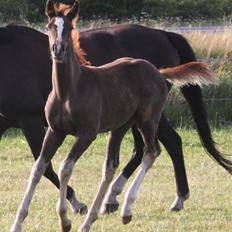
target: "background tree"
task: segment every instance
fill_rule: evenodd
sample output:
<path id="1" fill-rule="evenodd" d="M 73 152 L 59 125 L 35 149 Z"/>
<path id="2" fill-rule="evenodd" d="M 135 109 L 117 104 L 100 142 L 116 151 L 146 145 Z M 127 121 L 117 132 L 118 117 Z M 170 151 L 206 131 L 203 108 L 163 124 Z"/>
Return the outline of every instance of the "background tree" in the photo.
<path id="1" fill-rule="evenodd" d="M 232 5 L 231 0 L 193 0 L 195 1 L 189 0 L 119 0 L 115 1 L 109 0 L 80 0 L 81 4 L 81 17 L 85 19 L 94 18 L 108 18 L 112 19 L 139 18 L 145 13 L 151 18 L 166 17 L 178 17 L 183 19 L 194 18 L 218 18 L 227 15 L 232 15 Z M 31 0 L 0 0 L 0 21 L 17 20 L 26 20 L 32 22 L 42 21 L 45 19 L 44 12 L 45 1 Z M 72 4 L 73 0 L 55 0 L 53 1 Z"/>

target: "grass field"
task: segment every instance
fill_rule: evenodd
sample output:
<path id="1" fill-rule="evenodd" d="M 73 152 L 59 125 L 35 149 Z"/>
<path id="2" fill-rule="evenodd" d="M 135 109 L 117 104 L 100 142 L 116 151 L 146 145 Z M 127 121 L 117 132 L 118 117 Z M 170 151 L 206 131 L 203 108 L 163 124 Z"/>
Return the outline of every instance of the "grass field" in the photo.
<path id="1" fill-rule="evenodd" d="M 190 199 L 186 202 L 184 211 L 177 213 L 172 213 L 167 210 L 175 196 L 175 184 L 173 170 L 171 162 L 166 152 L 162 148 L 162 153 L 146 177 L 139 192 L 137 200 L 134 205 L 133 210 L 134 213 L 132 222 L 126 226 L 122 226 L 119 212 L 109 216 L 101 216 L 94 224 L 91 231 L 100 232 L 122 232 L 131 231 L 135 232 L 174 231 L 231 231 L 232 225 L 232 191 L 231 176 L 211 160 L 201 146 L 196 131 L 194 130 L 179 129 L 178 131 L 182 137 L 187 171 L 190 188 Z M 33 164 L 31 153 L 23 137 L 14 131 L 10 131 L 0 143 L 0 231 L 8 231 L 14 219 L 15 214 L 24 193 L 30 171 Z M 100 135 L 78 162 L 75 169 L 70 183 L 78 193 L 79 199 L 90 205 L 99 183 L 101 176 L 101 168 L 104 157 L 104 150 L 106 139 L 106 135 Z M 58 191 L 43 177 L 34 196 L 28 218 L 24 225 L 24 231 L 31 232 L 39 232 L 43 231 L 50 232 L 59 231 L 58 218 L 56 214 L 55 208 L 58 195 Z M 214 140 L 218 142 L 218 148 L 227 153 L 231 153 L 230 145 L 232 140 L 232 126 L 221 130 L 213 130 Z M 123 141 L 121 152 L 121 162 L 119 170 L 121 170 L 126 161 L 130 158 L 133 142 L 129 133 Z M 69 150 L 74 138 L 68 137 L 63 145 L 59 150 L 54 159 L 54 166 L 57 171 L 60 162 Z M 77 229 L 84 220 L 84 216 L 77 215 L 73 215 L 70 209 L 69 214 L 73 223 L 73 227 L 72 231 L 77 231 Z M 121 203 L 123 199 L 121 195 L 119 199 Z"/>

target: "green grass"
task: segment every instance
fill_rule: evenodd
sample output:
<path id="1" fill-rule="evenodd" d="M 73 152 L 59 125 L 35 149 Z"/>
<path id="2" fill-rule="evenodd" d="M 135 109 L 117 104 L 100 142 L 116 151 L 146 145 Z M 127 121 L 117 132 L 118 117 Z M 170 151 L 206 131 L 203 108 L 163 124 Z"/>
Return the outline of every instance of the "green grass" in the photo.
<path id="1" fill-rule="evenodd" d="M 100 232 L 123 232 L 134 231 L 132 232 L 177 231 L 231 231 L 232 225 L 232 190 L 231 177 L 221 168 L 210 159 L 200 144 L 197 133 L 193 130 L 179 129 L 178 131 L 182 137 L 185 156 L 186 166 L 190 188 L 190 199 L 186 202 L 184 211 L 177 213 L 171 213 L 167 210 L 175 196 L 175 183 L 172 165 L 167 153 L 162 148 L 162 153 L 146 176 L 133 207 L 133 221 L 127 226 L 122 226 L 119 212 L 109 216 L 100 216 L 93 226 L 91 231 Z M 33 164 L 31 153 L 23 137 L 14 131 L 7 134 L 0 143 L 0 219 L 1 231 L 8 231 L 14 219 L 18 207 L 23 196 L 31 168 Z M 106 139 L 106 135 L 100 135 L 83 156 L 77 163 L 70 183 L 74 188 L 78 194 L 78 198 L 90 206 L 97 189 L 101 176 L 101 169 L 104 158 L 104 154 Z M 24 231 L 29 232 L 39 232 L 43 231 L 50 232 L 59 231 L 58 217 L 55 210 L 56 204 L 58 197 L 58 191 L 44 178 L 41 179 L 33 199 L 28 217 L 24 224 Z M 213 129 L 214 140 L 218 142 L 218 148 L 227 153 L 231 152 L 230 146 L 232 139 L 232 126 L 221 130 Z M 129 133 L 124 140 L 121 151 L 121 163 L 119 169 L 120 171 L 126 162 L 130 157 L 133 142 Z M 74 138 L 68 137 L 63 145 L 59 150 L 54 158 L 54 166 L 57 171 L 59 163 L 65 156 L 69 150 Z M 74 215 L 69 209 L 69 214 L 73 223 L 73 227 L 72 231 L 77 231 L 77 229 L 84 220 L 84 216 Z M 122 202 L 123 196 L 118 198 Z"/>

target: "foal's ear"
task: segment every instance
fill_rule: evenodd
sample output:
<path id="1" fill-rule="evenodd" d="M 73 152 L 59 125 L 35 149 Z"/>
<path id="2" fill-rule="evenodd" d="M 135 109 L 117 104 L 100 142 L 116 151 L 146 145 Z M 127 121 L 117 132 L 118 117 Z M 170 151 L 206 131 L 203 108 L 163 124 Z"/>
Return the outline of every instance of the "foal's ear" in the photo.
<path id="1" fill-rule="evenodd" d="M 80 6 L 79 0 L 75 0 L 75 1 L 71 9 L 67 15 L 71 21 L 79 14 Z"/>
<path id="2" fill-rule="evenodd" d="M 46 4 L 45 11 L 46 16 L 50 19 L 56 16 L 56 13 L 54 5 L 53 0 L 47 0 Z"/>

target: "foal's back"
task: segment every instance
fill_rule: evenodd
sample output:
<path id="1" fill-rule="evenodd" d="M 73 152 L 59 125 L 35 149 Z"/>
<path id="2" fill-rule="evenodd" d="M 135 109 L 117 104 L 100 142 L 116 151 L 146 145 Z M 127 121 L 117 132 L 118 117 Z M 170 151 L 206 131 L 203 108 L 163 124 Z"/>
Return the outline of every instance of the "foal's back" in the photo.
<path id="1" fill-rule="evenodd" d="M 167 95 L 167 87 L 164 79 L 156 68 L 150 63 L 142 59 L 122 58 L 111 63 L 98 67 L 82 67 L 82 79 L 86 82 L 87 88 L 93 89 L 92 91 L 88 90 L 87 93 L 93 93 L 92 100 L 95 105 L 98 105 L 99 118 L 101 118 L 100 132 L 117 129 L 115 128 L 122 126 L 118 124 L 127 122 L 130 118 L 140 116 L 146 114 L 153 114 L 153 108 L 161 109 Z M 142 116 L 147 118 L 148 116 Z M 92 84 L 88 84 L 92 82 Z"/>

